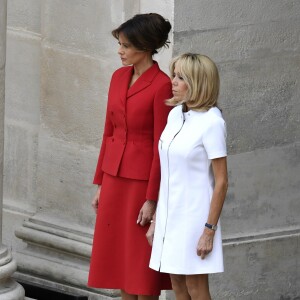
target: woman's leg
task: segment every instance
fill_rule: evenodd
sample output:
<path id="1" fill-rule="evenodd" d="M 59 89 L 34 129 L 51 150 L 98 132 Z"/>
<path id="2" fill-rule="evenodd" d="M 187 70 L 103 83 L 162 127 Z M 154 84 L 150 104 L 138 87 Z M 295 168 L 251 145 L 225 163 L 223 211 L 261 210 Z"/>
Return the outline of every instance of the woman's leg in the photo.
<path id="1" fill-rule="evenodd" d="M 138 300 L 158 300 L 159 296 L 150 296 L 142 295 L 138 295 Z"/>
<path id="2" fill-rule="evenodd" d="M 200 274 L 196 275 L 186 275 L 186 284 L 188 292 L 191 297 L 192 300 L 211 300 L 210 292 L 209 291 L 208 274 Z"/>
<path id="3" fill-rule="evenodd" d="M 190 300 L 191 298 L 188 292 L 186 284 L 186 276 L 184 275 L 180 275 L 170 274 L 171 281 L 172 285 L 172 288 L 175 294 L 176 298 L 176 300 Z"/>
<path id="4" fill-rule="evenodd" d="M 136 295 L 129 294 L 122 290 L 121 289 L 121 294 L 122 300 L 138 300 L 138 296 Z"/>
<path id="5" fill-rule="evenodd" d="M 129 294 L 122 290 L 121 291 L 122 300 L 158 300 L 159 296 L 151 296 L 141 295 L 137 295 Z"/>

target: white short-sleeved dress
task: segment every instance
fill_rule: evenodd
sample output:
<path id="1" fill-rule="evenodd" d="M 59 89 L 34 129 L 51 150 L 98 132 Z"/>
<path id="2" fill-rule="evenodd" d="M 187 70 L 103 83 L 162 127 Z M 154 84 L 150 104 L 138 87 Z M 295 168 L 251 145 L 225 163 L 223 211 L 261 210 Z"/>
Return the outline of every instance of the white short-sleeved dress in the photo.
<path id="1" fill-rule="evenodd" d="M 159 150 L 161 166 L 161 179 L 160 194 L 157 208 L 155 232 L 150 263 L 150 268 L 161 272 L 190 275 L 223 272 L 223 260 L 222 241 L 220 223 L 214 237 L 213 251 L 203 260 L 196 253 L 197 244 L 207 221 L 214 184 L 214 177 L 212 172 L 211 159 L 226 157 L 226 124 L 219 109 L 214 107 L 205 112 L 190 111 L 186 113 L 182 113 L 182 106 L 180 105 L 172 109 L 169 115 L 167 124 L 161 136 L 159 143 Z"/>

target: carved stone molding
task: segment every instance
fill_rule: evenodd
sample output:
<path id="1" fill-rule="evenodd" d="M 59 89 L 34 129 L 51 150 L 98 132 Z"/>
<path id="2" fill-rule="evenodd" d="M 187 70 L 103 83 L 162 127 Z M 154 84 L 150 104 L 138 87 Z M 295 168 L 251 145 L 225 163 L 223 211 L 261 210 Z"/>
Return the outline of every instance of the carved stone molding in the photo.
<path id="1" fill-rule="evenodd" d="M 49 223 L 35 218 L 31 218 L 23 223 L 22 227 L 18 228 L 15 232 L 16 236 L 21 239 L 28 245 L 25 249 L 16 253 L 16 257 L 18 262 L 18 273 L 17 277 L 21 278 L 23 276 L 28 281 L 32 281 L 28 278 L 32 276 L 35 282 L 44 286 L 52 287 L 65 292 L 70 291 L 74 292 L 74 288 L 81 295 L 94 295 L 98 299 L 115 297 L 119 296 L 119 291 L 115 290 L 97 289 L 92 289 L 87 287 L 87 282 L 89 266 L 89 261 L 92 245 L 92 236 L 86 233 Z"/>

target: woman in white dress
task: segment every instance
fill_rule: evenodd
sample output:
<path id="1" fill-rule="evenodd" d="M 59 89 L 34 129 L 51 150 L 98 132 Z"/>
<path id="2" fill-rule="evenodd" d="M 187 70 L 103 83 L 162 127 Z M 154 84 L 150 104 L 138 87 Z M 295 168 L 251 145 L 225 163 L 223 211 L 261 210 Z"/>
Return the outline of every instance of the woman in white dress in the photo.
<path id="1" fill-rule="evenodd" d="M 159 143 L 159 150 L 161 166 L 161 177 L 160 194 L 156 214 L 147 234 L 148 241 L 152 246 L 152 253 L 149 268 L 170 274 L 173 289 L 177 300 L 207 300 L 211 299 L 208 282 L 208 274 L 212 273 L 223 272 L 223 263 L 222 240 L 219 220 L 228 186 L 226 153 L 226 126 L 221 112 L 216 105 L 219 93 L 219 76 L 217 68 L 213 61 L 204 55 L 187 53 L 175 58 L 170 64 L 173 98 L 167 101 L 167 104 L 175 106 L 169 114 L 167 124 L 161 136 Z"/>

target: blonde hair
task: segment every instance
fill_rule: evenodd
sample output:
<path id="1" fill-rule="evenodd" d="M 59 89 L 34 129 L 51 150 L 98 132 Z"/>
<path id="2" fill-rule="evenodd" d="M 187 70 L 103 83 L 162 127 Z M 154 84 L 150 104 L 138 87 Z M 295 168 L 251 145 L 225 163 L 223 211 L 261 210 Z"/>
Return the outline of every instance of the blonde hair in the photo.
<path id="1" fill-rule="evenodd" d="M 187 98 L 179 102 L 173 98 L 166 101 L 166 104 L 173 106 L 185 103 L 190 109 L 197 110 L 207 110 L 212 107 L 217 106 L 217 102 L 219 94 L 220 82 L 218 70 L 214 62 L 207 56 L 199 54 L 185 53 L 173 59 L 170 64 L 171 79 L 174 79 L 174 70 L 176 64 L 180 74 L 187 85 L 188 89 L 187 94 Z"/>

